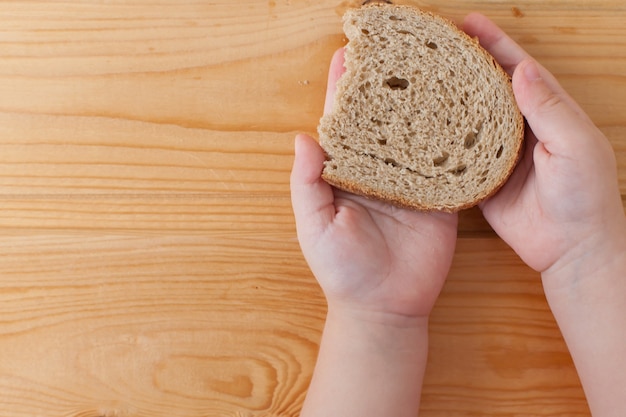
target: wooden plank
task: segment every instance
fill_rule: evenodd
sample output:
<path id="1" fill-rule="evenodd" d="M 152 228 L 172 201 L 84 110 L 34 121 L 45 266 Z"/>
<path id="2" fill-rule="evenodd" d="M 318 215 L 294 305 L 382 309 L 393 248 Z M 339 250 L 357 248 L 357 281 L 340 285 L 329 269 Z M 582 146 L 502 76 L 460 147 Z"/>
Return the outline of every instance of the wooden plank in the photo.
<path id="1" fill-rule="evenodd" d="M 94 235 L 78 234 L 0 237 L 0 403 L 10 407 L 14 415 L 99 415 L 157 416 L 244 415 L 296 416 L 312 371 L 325 312 L 324 298 L 301 256 L 293 233 L 268 235 L 219 233 L 190 235 Z M 424 416 L 464 416 L 473 412 L 494 415 L 586 415 L 583 395 L 566 349 L 542 293 L 540 280 L 501 242 L 493 238 L 461 239 L 452 271 L 431 320 L 431 353 L 424 394 Z"/>
<path id="2" fill-rule="evenodd" d="M 19 224 L 23 227 L 74 227 L 66 222 L 55 225 L 54 218 L 72 218 L 76 203 L 73 196 L 97 193 L 144 195 L 152 202 L 155 194 L 213 193 L 260 193 L 278 195 L 285 204 L 294 133 L 299 130 L 314 132 L 320 113 L 327 60 L 340 41 L 337 10 L 320 7 L 308 19 L 336 22 L 315 27 L 316 39 L 311 33 L 294 35 L 295 49 L 279 49 L 277 44 L 247 37 L 248 43 L 236 38 L 258 28 L 255 23 L 262 9 L 253 1 L 243 25 L 222 25 L 215 33 L 223 8 L 198 13 L 198 26 L 191 25 L 183 19 L 197 12 L 191 5 L 178 9 L 172 4 L 161 12 L 176 10 L 178 15 L 132 19 L 144 6 L 76 6 L 86 18 L 59 17 L 53 6 L 43 2 L 42 11 L 52 7 L 46 19 L 12 3 L 2 6 L 14 15 L 4 33 L 8 41 L 0 65 L 0 82 L 4 94 L 0 98 L 0 194 L 11 203 L 11 219 L 3 224 Z M 543 10 L 529 9 L 521 19 L 510 14 L 508 8 L 497 8 L 493 13 L 528 49 L 546 62 L 607 135 L 616 148 L 622 193 L 626 195 L 626 161 L 624 109 L 626 47 L 619 13 L 588 17 L 569 9 L 556 12 L 547 7 Z M 34 218 L 51 217 L 43 224 L 13 221 L 17 199 L 34 194 L 42 196 L 28 210 L 44 207 Z M 172 35 L 171 50 L 129 56 L 131 47 L 141 49 L 145 42 L 160 45 Z M 304 23 L 304 8 L 282 6 L 291 13 L 278 16 L 296 26 Z M 100 195 L 96 205 L 109 213 L 119 212 L 119 197 L 113 194 L 107 203 Z M 481 223 L 461 224 L 464 230 L 490 230 Z M 66 212 L 53 212 L 52 207 L 62 210 L 57 194 L 67 195 Z M 215 39 L 227 42 L 231 55 L 215 47 Z M 190 42 L 201 42 L 205 55 L 186 45 Z M 201 224 L 204 211 L 187 212 Z M 87 39 L 79 42 L 74 39 L 77 30 L 88 34 Z M 277 32 L 283 27 L 273 22 L 266 31 Z M 451 8 L 443 10 L 453 17 L 463 15 Z M 598 13 L 617 4 L 598 5 Z M 199 29 L 209 34 L 205 40 L 198 36 Z M 121 13 L 131 13 L 127 19 L 116 18 Z M 160 206 L 170 207 L 166 197 Z M 142 218 L 136 225 L 150 223 Z M 227 93 L 227 100 L 215 99 Z"/>
<path id="3" fill-rule="evenodd" d="M 277 415 L 294 415 L 308 384 L 324 314 L 323 298 L 300 255 L 293 236 L 262 236 L 255 234 L 236 238 L 216 233 L 210 236 L 44 235 L 0 238 L 0 404 L 14 416 L 25 415 L 93 416 L 108 415 L 139 416 L 204 415 L 230 415 L 235 410 L 266 410 Z"/>
<path id="4" fill-rule="evenodd" d="M 255 222 L 285 229 L 293 228 L 289 196 L 289 174 L 293 160 L 293 132 L 281 133 L 256 131 L 248 132 L 217 131 L 118 119 L 3 113 L 0 119 L 0 225 L 8 229 L 100 229 L 207 230 L 220 226 L 215 219 L 230 228 L 239 218 L 246 227 L 246 218 L 265 215 L 271 217 L 271 221 L 260 220 Z M 626 141 L 626 126 L 607 126 L 602 129 L 613 142 L 617 157 L 621 193 L 626 196 Z M 491 231 L 477 211 L 473 210 L 462 214 L 460 233 L 487 233 Z"/>

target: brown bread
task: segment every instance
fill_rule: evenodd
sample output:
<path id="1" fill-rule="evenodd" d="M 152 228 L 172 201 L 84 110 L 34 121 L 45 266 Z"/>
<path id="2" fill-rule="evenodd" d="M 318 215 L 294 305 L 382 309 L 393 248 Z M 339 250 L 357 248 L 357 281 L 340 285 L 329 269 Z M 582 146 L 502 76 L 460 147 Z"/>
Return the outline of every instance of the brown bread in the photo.
<path id="1" fill-rule="evenodd" d="M 320 142 L 328 156 L 322 176 L 329 183 L 339 188 L 369 197 L 384 200 L 396 205 L 421 210 L 438 210 L 452 212 L 472 206 L 495 193 L 504 183 L 512 172 L 520 154 L 524 132 L 523 118 L 515 102 L 509 77 L 490 55 L 473 39 L 469 37 L 448 20 L 409 6 L 374 4 L 347 11 L 344 17 L 344 31 L 349 40 L 345 50 L 345 72 L 338 83 L 332 112 L 322 117 L 319 128 Z"/>

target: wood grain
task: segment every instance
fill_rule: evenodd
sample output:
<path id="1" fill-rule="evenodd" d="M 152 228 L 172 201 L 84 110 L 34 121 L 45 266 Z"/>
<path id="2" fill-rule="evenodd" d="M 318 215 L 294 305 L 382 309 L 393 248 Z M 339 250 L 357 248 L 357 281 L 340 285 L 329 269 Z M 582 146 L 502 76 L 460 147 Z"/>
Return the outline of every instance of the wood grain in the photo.
<path id="1" fill-rule="evenodd" d="M 293 135 L 302 131 L 314 134 L 322 109 L 328 64 L 334 50 L 344 43 L 339 16 L 358 1 L 259 0 L 196 2 L 170 0 L 88 1 L 2 1 L 0 9 L 0 415 L 10 417 L 42 416 L 67 417 L 269 417 L 298 415 L 314 365 L 325 312 L 324 298 L 298 250 L 288 184 L 293 155 Z M 544 298 L 539 279 L 494 234 L 477 209 L 462 213 L 459 242 L 453 269 L 431 319 L 431 349 L 423 398 L 422 416 L 590 416 L 574 367 Z M 401 1 L 425 7 L 459 22 L 472 9 L 486 13 L 550 69 L 610 139 L 617 155 L 620 189 L 626 202 L 626 6 L 621 0 L 582 1 L 527 0 L 514 2 L 474 1 Z"/>
<path id="2" fill-rule="evenodd" d="M 212 236 L 154 236 L 146 237 L 111 235 L 41 235 L 6 239 L 2 242 L 0 274 L 4 277 L 1 289 L 0 398 L 7 409 L 7 400 L 17 415 L 96 415 L 116 412 L 120 415 L 231 415 L 236 410 L 262 411 L 279 415 L 293 415 L 303 396 L 310 374 L 310 367 L 302 367 L 315 359 L 316 345 L 323 316 L 323 305 L 319 290 L 310 277 L 293 239 L 255 235 L 236 238 L 216 233 Z M 74 414 L 73 407 L 89 407 Z M 33 256 L 32 245 L 37 246 L 38 254 Z"/>

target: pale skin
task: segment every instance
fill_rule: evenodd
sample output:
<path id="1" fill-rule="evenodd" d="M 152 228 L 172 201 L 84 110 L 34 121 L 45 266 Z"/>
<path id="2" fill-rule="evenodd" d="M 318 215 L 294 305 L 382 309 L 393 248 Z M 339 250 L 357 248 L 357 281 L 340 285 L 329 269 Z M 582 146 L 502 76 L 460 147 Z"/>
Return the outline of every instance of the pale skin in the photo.
<path id="1" fill-rule="evenodd" d="M 470 36 L 478 36 L 481 43 L 512 76 L 515 98 L 528 123 L 525 154 L 507 184 L 495 196 L 480 204 L 484 216 L 498 234 L 531 267 L 540 272 L 546 296 L 571 353 L 594 417 L 626 416 L 626 220 L 618 186 L 615 156 L 607 139 L 551 75 L 490 20 L 479 14 L 470 14 L 462 27 Z M 333 189 L 320 178 L 325 156 L 316 141 L 306 135 L 296 137 L 296 156 L 291 177 L 292 202 L 296 218 L 298 237 L 304 254 L 328 301 L 328 314 L 313 379 L 302 411 L 302 417 L 331 416 L 417 416 L 428 348 L 428 318 L 450 268 L 456 240 L 457 218 L 456 214 L 411 212 Z M 331 108 L 335 84 L 342 72 L 342 51 L 337 51 L 331 64 L 325 112 Z"/>

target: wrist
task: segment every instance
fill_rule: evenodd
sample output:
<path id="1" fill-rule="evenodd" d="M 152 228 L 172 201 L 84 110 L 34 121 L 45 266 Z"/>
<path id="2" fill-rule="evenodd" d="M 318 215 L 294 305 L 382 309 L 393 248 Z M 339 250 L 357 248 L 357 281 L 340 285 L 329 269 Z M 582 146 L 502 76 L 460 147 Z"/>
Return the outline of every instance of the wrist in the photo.
<path id="1" fill-rule="evenodd" d="M 382 330 L 393 331 L 427 331 L 428 327 L 429 315 L 418 315 L 404 314 L 351 305 L 343 303 L 337 303 L 329 302 L 328 306 L 327 321 L 334 321 L 357 326 L 363 326 L 371 328 L 378 328 Z"/>
<path id="2" fill-rule="evenodd" d="M 427 350 L 428 338 L 428 317 L 421 316 L 417 317 L 401 316 L 395 314 L 367 311 L 342 307 L 338 308 L 329 306 L 325 331 L 326 335 L 330 332 L 343 339 L 347 345 L 354 346 L 359 352 L 372 351 L 385 355 L 393 355 L 399 360 L 403 354 L 410 356 L 421 355 Z"/>
<path id="3" fill-rule="evenodd" d="M 415 416 L 418 412 L 428 352 L 428 317 L 402 317 L 340 306 L 330 303 L 315 371 L 302 412 L 302 416 L 334 415 L 357 416 Z"/>
<path id="4" fill-rule="evenodd" d="M 601 242 L 597 242 L 597 247 L 586 254 L 581 250 L 557 268 L 551 269 L 542 274 L 546 295 L 552 311 L 573 359 L 593 415 L 616 415 L 614 411 L 624 409 L 624 387 L 626 387 L 626 334 L 621 330 L 626 328 L 626 229 L 616 225 L 613 237 L 609 235 Z"/>
<path id="5" fill-rule="evenodd" d="M 586 239 L 581 240 L 566 254 L 541 274 L 545 292 L 548 297 L 562 293 L 566 295 L 584 295 L 586 291 L 600 288 L 602 277 L 613 278 L 623 276 L 626 260 L 626 220 L 602 233 L 597 233 Z"/>

